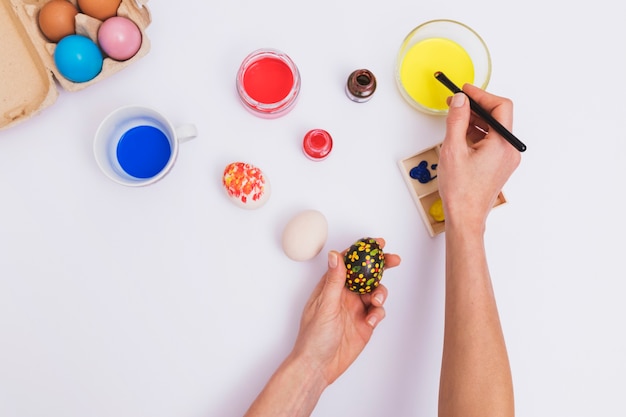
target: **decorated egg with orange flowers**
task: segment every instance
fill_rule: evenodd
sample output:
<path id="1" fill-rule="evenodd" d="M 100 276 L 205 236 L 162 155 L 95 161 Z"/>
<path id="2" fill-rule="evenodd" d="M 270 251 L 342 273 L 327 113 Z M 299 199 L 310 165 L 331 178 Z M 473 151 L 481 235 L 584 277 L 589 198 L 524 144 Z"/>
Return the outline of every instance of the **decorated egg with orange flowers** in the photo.
<path id="1" fill-rule="evenodd" d="M 351 291 L 362 294 L 367 293 L 378 287 L 383 275 L 385 260 L 383 250 L 374 238 L 367 237 L 357 240 L 348 250 L 344 256 L 344 260 L 347 270 L 346 283 L 346 287 Z"/>
<path id="2" fill-rule="evenodd" d="M 262 171 L 252 164 L 241 162 L 234 162 L 227 165 L 223 172 L 222 182 L 227 194 L 234 203 L 241 207 L 251 209 L 257 208 L 266 203 L 270 195 L 270 186 L 266 177 Z"/>

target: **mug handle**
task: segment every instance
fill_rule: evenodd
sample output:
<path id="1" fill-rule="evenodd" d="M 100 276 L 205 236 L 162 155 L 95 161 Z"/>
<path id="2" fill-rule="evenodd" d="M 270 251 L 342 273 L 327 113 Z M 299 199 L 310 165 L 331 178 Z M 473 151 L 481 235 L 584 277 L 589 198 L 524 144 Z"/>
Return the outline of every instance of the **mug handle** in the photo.
<path id="1" fill-rule="evenodd" d="M 183 124 L 175 128 L 176 137 L 179 143 L 183 143 L 189 141 L 197 136 L 197 127 L 193 124 Z"/>

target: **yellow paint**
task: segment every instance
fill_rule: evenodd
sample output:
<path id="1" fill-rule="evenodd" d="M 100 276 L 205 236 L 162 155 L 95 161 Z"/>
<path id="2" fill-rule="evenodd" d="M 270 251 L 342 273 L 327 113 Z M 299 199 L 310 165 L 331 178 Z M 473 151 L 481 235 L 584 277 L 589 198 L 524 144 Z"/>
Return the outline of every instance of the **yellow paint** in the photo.
<path id="1" fill-rule="evenodd" d="M 451 40 L 443 38 L 430 38 L 421 41 L 410 47 L 403 58 L 399 71 L 400 81 L 406 91 L 411 98 L 426 108 L 439 111 L 448 109 L 446 100 L 452 93 L 434 77 L 434 72 L 441 71 L 447 75 L 449 79 L 461 88 L 466 83 L 474 83 L 474 66 L 468 53 L 458 44 Z"/>
<path id="2" fill-rule="evenodd" d="M 436 222 L 442 222 L 446 219 L 445 218 L 444 212 L 442 204 L 442 200 L 440 197 L 439 199 L 435 200 L 429 209 L 429 213 L 433 218 Z"/>

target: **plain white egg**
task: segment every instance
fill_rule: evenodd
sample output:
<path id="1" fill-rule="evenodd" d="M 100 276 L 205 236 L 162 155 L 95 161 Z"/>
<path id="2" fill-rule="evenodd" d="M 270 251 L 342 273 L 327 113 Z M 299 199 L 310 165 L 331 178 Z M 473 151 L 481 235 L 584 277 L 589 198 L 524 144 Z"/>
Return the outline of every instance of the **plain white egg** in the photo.
<path id="1" fill-rule="evenodd" d="M 282 237 L 282 246 L 285 253 L 289 258 L 295 261 L 305 261 L 313 258 L 320 253 L 326 242 L 328 234 L 328 225 L 325 216 L 320 212 L 316 210 L 305 210 L 295 215 L 286 225 Z"/>

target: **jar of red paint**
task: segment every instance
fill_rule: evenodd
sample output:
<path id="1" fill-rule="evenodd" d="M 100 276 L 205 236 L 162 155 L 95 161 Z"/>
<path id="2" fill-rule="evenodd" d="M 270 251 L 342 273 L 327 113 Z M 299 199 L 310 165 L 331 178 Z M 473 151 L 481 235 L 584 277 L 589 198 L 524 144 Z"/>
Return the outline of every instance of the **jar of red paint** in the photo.
<path id="1" fill-rule="evenodd" d="M 282 116 L 291 110 L 297 101 L 300 89 L 300 75 L 297 67 L 288 55 L 278 50 L 272 49 L 259 49 L 249 54 L 243 61 L 237 74 L 236 83 L 238 94 L 244 106 L 254 114 L 261 117 L 272 118 Z"/>

